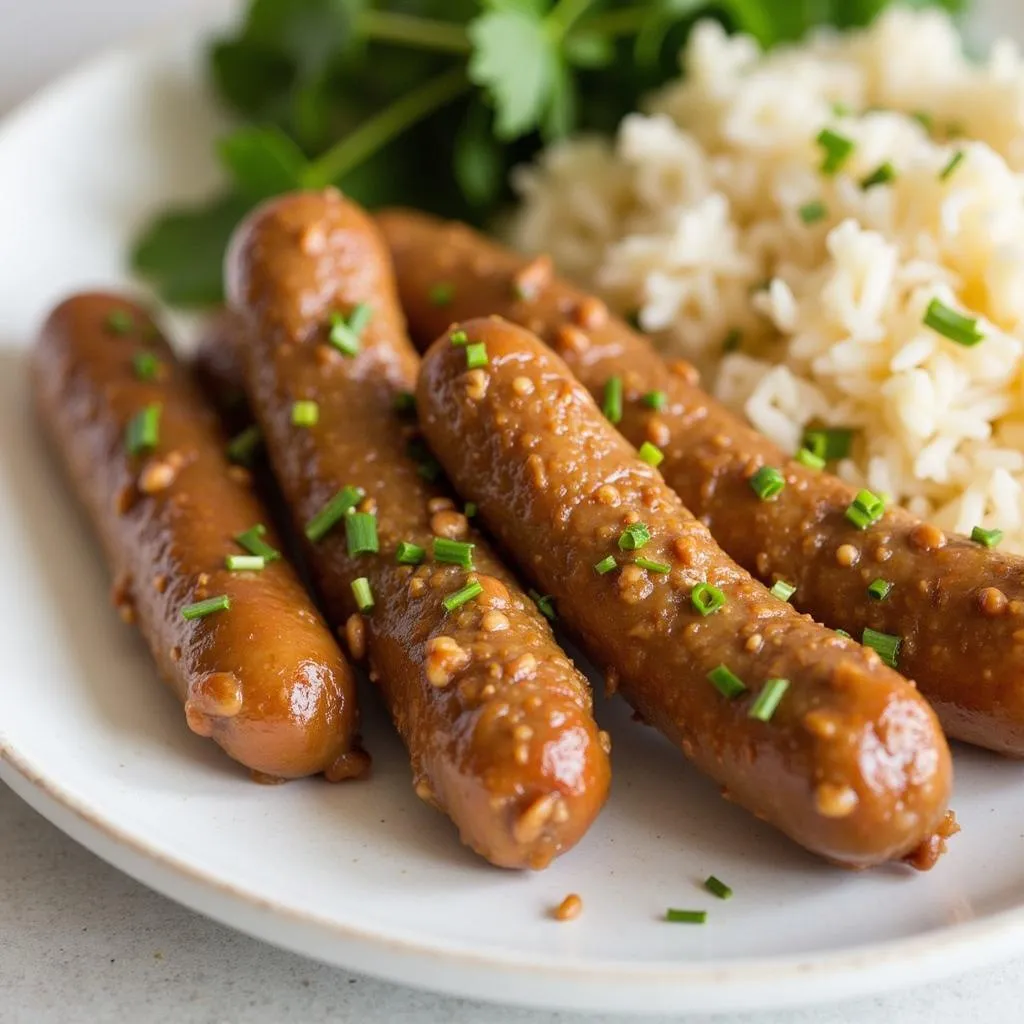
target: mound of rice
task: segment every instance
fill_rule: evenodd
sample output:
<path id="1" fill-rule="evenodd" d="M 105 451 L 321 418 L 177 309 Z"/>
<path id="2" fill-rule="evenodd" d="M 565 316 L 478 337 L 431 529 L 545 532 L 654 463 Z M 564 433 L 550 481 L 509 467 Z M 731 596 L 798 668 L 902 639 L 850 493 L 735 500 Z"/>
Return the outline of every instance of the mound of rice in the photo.
<path id="1" fill-rule="evenodd" d="M 552 148 L 516 181 L 524 202 L 514 227 L 515 241 L 525 249 L 550 252 L 562 269 L 638 319 L 666 350 L 694 360 L 717 396 L 791 453 L 797 450 L 808 425 L 852 427 L 856 432 L 852 453 L 833 468 L 846 480 L 886 494 L 945 528 L 968 533 L 976 524 L 1005 531 L 1004 549 L 1024 550 L 1024 63 L 1014 45 L 1000 42 L 983 64 L 967 61 L 953 23 L 942 13 L 894 9 L 863 33 L 817 36 L 805 44 L 763 56 L 751 39 L 727 36 L 716 23 L 703 23 L 690 37 L 681 81 L 651 99 L 647 112 L 626 118 L 614 143 L 582 138 Z M 984 340 L 968 348 L 924 325 L 926 310 L 935 298 L 977 321 Z M 839 174 L 825 174 L 818 135 L 826 127 L 854 144 Z M 865 181 L 889 163 L 893 180 L 873 185 Z"/>

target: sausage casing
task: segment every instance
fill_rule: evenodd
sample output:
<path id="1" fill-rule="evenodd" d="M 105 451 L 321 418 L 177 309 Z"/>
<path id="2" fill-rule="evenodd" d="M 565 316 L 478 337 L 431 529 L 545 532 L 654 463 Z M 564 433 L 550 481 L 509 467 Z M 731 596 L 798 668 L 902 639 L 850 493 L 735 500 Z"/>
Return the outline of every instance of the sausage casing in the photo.
<path id="1" fill-rule="evenodd" d="M 544 259 L 528 261 L 459 224 L 445 224 L 423 214 L 392 211 L 378 219 L 393 254 L 401 297 L 415 342 L 426 346 L 455 319 L 497 314 L 531 329 L 555 349 L 594 396 L 601 396 L 611 378 L 624 382 L 624 414 L 618 428 L 634 446 L 649 440 L 665 453 L 661 473 L 690 509 L 709 526 L 720 546 L 768 586 L 781 578 L 796 587 L 793 604 L 822 622 L 861 638 L 867 628 L 900 638 L 899 671 L 916 681 L 937 711 L 949 736 L 1016 756 L 1024 756 L 1024 558 L 994 552 L 965 538 L 946 534 L 895 506 L 866 530 L 858 530 L 845 516 L 857 492 L 834 476 L 799 465 L 700 389 L 694 369 L 683 362 L 666 364 L 650 344 L 598 301 L 552 275 Z M 749 485 L 750 476 L 766 464 L 783 470 L 787 485 L 776 501 L 760 502 Z M 878 578 L 893 584 L 885 600 L 874 600 L 867 588 Z M 664 409 L 651 410 L 642 399 L 653 391 L 665 393 Z M 430 302 L 437 284 L 451 285 L 445 305 Z"/>
<path id="2" fill-rule="evenodd" d="M 350 555 L 343 522 L 309 546 L 307 559 L 332 618 L 346 629 L 353 657 L 365 656 L 410 754 L 417 794 L 449 815 L 466 843 L 498 866 L 539 868 L 580 839 L 605 800 L 609 781 L 606 741 L 592 717 L 590 688 L 556 644 L 547 624 L 445 492 L 425 479 L 437 468 L 409 452 L 416 439 L 415 417 L 395 406 L 414 389 L 419 361 L 406 336 L 387 253 L 370 218 L 336 192 L 296 194 L 263 206 L 240 228 L 229 253 L 228 295 L 246 326 L 245 368 L 249 400 L 261 425 L 275 475 L 301 531 L 344 486 L 359 487 L 364 495 L 356 510 L 375 513 L 379 553 Z M 333 317 L 351 317 L 365 303 L 370 316 L 348 356 L 330 344 Z M 431 555 L 434 537 L 474 543 L 473 570 L 437 562 Z M 290 416 L 295 400 L 318 402 L 318 422 L 310 427 L 295 427 Z M 402 541 L 420 546 L 426 558 L 419 566 L 397 564 L 396 549 Z M 369 581 L 375 605 L 360 615 L 351 586 L 360 577 Z M 483 592 L 449 613 L 442 602 L 475 580 Z"/>
<path id="3" fill-rule="evenodd" d="M 907 855 L 932 835 L 944 816 L 952 778 L 948 749 L 933 711 L 908 682 L 883 664 L 878 655 L 816 624 L 765 589 L 718 548 L 706 527 L 689 514 L 658 473 L 617 433 L 562 361 L 531 333 L 493 317 L 461 323 L 431 348 L 424 361 L 416 399 L 424 432 L 456 486 L 479 506 L 484 522 L 539 586 L 555 595 L 560 616 L 646 720 L 661 730 L 736 801 L 818 854 L 850 866 L 865 866 Z M 774 679 L 789 685 L 769 722 L 751 717 L 758 694 Z M 723 666 L 747 688 L 731 700 L 708 677 Z M 694 602 L 707 583 L 719 589 L 725 603 L 709 614 L 699 614 Z M 486 346 L 487 366 L 467 371 L 468 347 L 452 343 L 451 337 Z M 646 527 L 650 539 L 633 551 L 623 540 L 631 528 Z"/>
<path id="4" fill-rule="evenodd" d="M 247 554 L 232 538 L 266 522 L 266 511 L 253 494 L 246 470 L 229 465 L 217 422 L 143 308 L 113 295 L 84 294 L 65 301 L 48 317 L 34 353 L 33 380 L 37 410 L 78 496 L 90 516 L 115 576 L 115 601 L 126 619 L 136 621 L 161 673 L 182 701 L 191 730 L 214 739 L 231 757 L 263 776 L 286 779 L 322 772 L 338 778 L 357 773 L 366 757 L 352 748 L 356 719 L 353 673 L 287 561 L 273 560 L 260 572 L 236 572 L 226 569 L 226 556 Z M 130 454 L 125 444 L 130 422 L 146 407 L 159 405 L 158 443 L 144 453 Z M 181 611 L 189 604 L 225 595 L 231 607 L 197 619 L 185 619 Z M 268 530 L 262 540 L 279 551 L 279 540 Z"/>

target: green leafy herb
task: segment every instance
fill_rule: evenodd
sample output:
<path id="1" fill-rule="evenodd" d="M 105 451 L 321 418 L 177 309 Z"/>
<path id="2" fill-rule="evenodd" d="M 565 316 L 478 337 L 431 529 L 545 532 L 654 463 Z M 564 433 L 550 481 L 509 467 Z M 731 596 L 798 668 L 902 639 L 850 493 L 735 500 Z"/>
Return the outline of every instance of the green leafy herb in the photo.
<path id="1" fill-rule="evenodd" d="M 313 400 L 300 400 L 293 403 L 291 413 L 291 421 L 293 425 L 303 427 L 313 427 L 319 422 L 319 404 Z"/>
<path id="2" fill-rule="evenodd" d="M 182 617 L 187 620 L 194 620 L 206 617 L 219 611 L 228 610 L 230 606 L 230 598 L 226 595 L 221 595 L 184 606 L 181 611 Z"/>
<path id="3" fill-rule="evenodd" d="M 762 466 L 749 480 L 750 487 L 762 502 L 775 500 L 785 487 L 785 479 L 783 475 L 777 468 L 769 466 Z"/>
<path id="4" fill-rule="evenodd" d="M 652 391 L 645 394 L 641 400 L 646 407 L 655 411 L 661 411 L 666 407 L 668 400 L 668 394 L 664 391 Z"/>
<path id="5" fill-rule="evenodd" d="M 489 360 L 487 351 L 486 344 L 482 342 L 466 345 L 466 361 L 468 369 L 478 369 L 488 365 Z"/>
<path id="6" fill-rule="evenodd" d="M 816 470 L 820 470 L 824 469 L 826 464 L 825 460 L 806 448 L 801 448 L 797 453 L 795 457 L 795 461 L 808 468 Z"/>
<path id="7" fill-rule="evenodd" d="M 648 527 L 643 522 L 636 522 L 626 527 L 618 540 L 618 547 L 623 551 L 639 550 L 649 542 L 651 535 Z"/>
<path id="8" fill-rule="evenodd" d="M 437 562 L 456 565 L 468 570 L 473 568 L 473 552 L 475 545 L 472 543 L 453 540 L 447 538 L 435 537 L 433 541 L 433 555 Z"/>
<path id="9" fill-rule="evenodd" d="M 623 386 L 621 377 L 613 376 L 605 384 L 602 407 L 603 413 L 612 424 L 620 424 L 623 413 Z"/>
<path id="10" fill-rule="evenodd" d="M 125 447 L 129 455 L 136 455 L 152 451 L 159 445 L 160 429 L 160 420 L 162 407 L 158 402 L 146 406 L 131 418 L 125 430 Z"/>
<path id="11" fill-rule="evenodd" d="M 713 875 L 711 875 L 704 881 L 704 887 L 713 895 L 723 900 L 727 900 L 733 896 L 733 891 L 730 887 Z"/>
<path id="12" fill-rule="evenodd" d="M 804 224 L 809 225 L 816 223 L 825 219 L 828 215 L 827 207 L 823 201 L 817 200 L 801 206 L 798 212 L 801 219 Z"/>
<path id="13" fill-rule="evenodd" d="M 941 171 L 939 176 L 940 180 L 944 182 L 949 180 L 954 174 L 966 158 L 966 152 L 962 149 L 955 152 L 948 162 Z"/>
<path id="14" fill-rule="evenodd" d="M 474 581 L 448 596 L 442 603 L 446 611 L 451 612 L 456 610 L 460 607 L 479 596 L 483 593 L 483 585 L 477 581 Z"/>
<path id="15" fill-rule="evenodd" d="M 595 571 L 600 575 L 604 575 L 614 570 L 617 565 L 616 558 L 612 555 L 608 555 L 594 565 Z"/>
<path id="16" fill-rule="evenodd" d="M 486 225 L 511 195 L 509 171 L 530 160 L 547 140 L 578 132 L 611 133 L 626 113 L 639 109 L 646 94 L 678 76 L 677 55 L 698 16 L 712 16 L 767 47 L 798 38 L 820 23 L 846 28 L 866 24 L 890 3 L 884 0 L 536 0 L 250 0 L 237 25 L 209 49 L 209 74 L 217 97 L 241 123 L 216 145 L 226 182 L 221 194 L 196 208 L 166 212 L 145 228 L 132 253 L 133 266 L 172 304 L 203 305 L 220 301 L 224 250 L 232 229 L 259 200 L 282 192 L 336 185 L 365 206 L 408 205 Z M 834 142 L 826 147 L 825 166 L 839 168 L 846 158 Z M 949 10 L 962 7 L 962 0 L 939 0 Z"/>
<path id="17" fill-rule="evenodd" d="M 135 354 L 132 361 L 135 374 L 138 379 L 145 382 L 153 382 L 158 378 L 162 365 L 159 359 L 153 353 L 143 351 Z"/>
<path id="18" fill-rule="evenodd" d="M 225 561 L 226 568 L 230 571 L 262 571 L 266 566 L 266 560 L 263 556 L 255 555 L 239 555 L 231 554 L 226 556 Z"/>
<path id="19" fill-rule="evenodd" d="M 730 699 L 734 699 L 748 690 L 744 684 L 726 665 L 722 664 L 708 673 L 708 679 L 724 696 Z"/>
<path id="20" fill-rule="evenodd" d="M 359 513 L 353 512 L 345 515 L 345 525 L 348 555 L 352 557 L 379 552 L 379 545 L 376 516 L 369 513 Z"/>
<path id="21" fill-rule="evenodd" d="M 663 461 L 665 456 L 663 452 L 656 446 L 650 442 L 645 441 L 638 451 L 638 457 L 643 461 L 652 467 L 657 468 Z"/>
<path id="22" fill-rule="evenodd" d="M 419 565 L 425 560 L 426 552 L 423 547 L 410 542 L 403 541 L 399 543 L 396 552 L 396 563 L 407 565 Z"/>
<path id="23" fill-rule="evenodd" d="M 642 557 L 636 558 L 634 564 L 641 568 L 653 573 L 661 575 L 670 573 L 671 569 L 671 565 L 667 563 Z"/>
<path id="24" fill-rule="evenodd" d="M 554 598 L 550 595 L 541 595 L 538 591 L 531 589 L 529 592 L 529 596 L 543 616 L 550 621 L 554 622 L 557 618 L 554 602 Z"/>
<path id="25" fill-rule="evenodd" d="M 976 318 L 967 317 L 942 303 L 939 299 L 933 299 L 929 305 L 923 322 L 928 327 L 950 340 L 965 347 L 972 347 L 984 340 L 984 333 L 978 329 L 978 322 Z"/>
<path id="26" fill-rule="evenodd" d="M 805 431 L 803 442 L 803 447 L 819 458 L 825 461 L 833 461 L 845 458 L 849 455 L 852 445 L 854 430 L 847 428 L 822 428 Z"/>
<path id="27" fill-rule="evenodd" d="M 261 558 L 267 563 L 281 558 L 281 554 L 262 539 L 266 533 L 266 527 L 261 524 L 256 525 L 233 538 L 235 543 L 248 553 Z"/>
<path id="28" fill-rule="evenodd" d="M 775 678 L 768 680 L 749 708 L 748 717 L 764 722 L 770 721 L 789 687 L 790 683 L 787 679 Z"/>
<path id="29" fill-rule="evenodd" d="M 133 314 L 129 309 L 119 308 L 111 311 L 107 316 L 103 324 L 109 332 L 115 335 L 123 336 L 130 334 L 135 328 L 135 322 Z"/>
<path id="30" fill-rule="evenodd" d="M 862 644 L 874 650 L 887 665 L 894 668 L 898 667 L 899 654 L 902 643 L 901 637 L 880 632 L 869 628 L 865 628 L 862 637 Z"/>
<path id="31" fill-rule="evenodd" d="M 886 161 L 860 182 L 863 191 L 868 191 L 875 187 L 890 183 L 896 179 L 896 171 L 891 162 Z"/>
<path id="32" fill-rule="evenodd" d="M 823 129 L 816 139 L 824 154 L 821 166 L 821 172 L 826 175 L 833 176 L 839 172 L 849 159 L 855 149 L 855 145 L 853 141 L 830 129 Z"/>
<path id="33" fill-rule="evenodd" d="M 796 592 L 797 587 L 781 579 L 775 582 L 770 591 L 773 596 L 787 603 Z"/>
<path id="34" fill-rule="evenodd" d="M 364 613 L 373 609 L 375 601 L 370 582 L 367 577 L 361 577 L 352 581 L 351 588 L 358 610 Z"/>
<path id="35" fill-rule="evenodd" d="M 670 908 L 666 910 L 665 921 L 672 923 L 703 924 L 707 921 L 707 911 Z"/>
<path id="36" fill-rule="evenodd" d="M 257 425 L 251 425 L 229 441 L 226 451 L 229 461 L 237 465 L 247 466 L 251 467 L 255 460 L 256 454 L 262 443 L 262 435 L 260 429 Z"/>
<path id="37" fill-rule="evenodd" d="M 880 601 L 885 600 L 893 589 L 893 584 L 885 579 L 879 578 L 873 581 L 867 588 L 868 594 L 872 599 Z"/>
<path id="38" fill-rule="evenodd" d="M 364 491 L 360 488 L 350 485 L 346 485 L 307 523 L 304 532 L 309 541 L 316 543 L 329 533 L 338 522 L 349 513 L 364 496 Z"/>
<path id="39" fill-rule="evenodd" d="M 845 512 L 846 519 L 862 531 L 876 522 L 884 516 L 885 502 L 883 498 L 867 490 L 860 490 Z"/>
<path id="40" fill-rule="evenodd" d="M 714 613 L 726 605 L 727 599 L 724 593 L 717 587 L 704 581 L 694 585 L 691 591 L 691 602 L 695 610 L 701 615 L 705 617 Z"/>
<path id="41" fill-rule="evenodd" d="M 329 342 L 337 349 L 347 356 L 355 356 L 361 349 L 361 335 L 372 316 L 372 307 L 365 303 L 360 303 L 352 309 L 347 318 L 337 311 L 331 314 L 330 321 Z"/>

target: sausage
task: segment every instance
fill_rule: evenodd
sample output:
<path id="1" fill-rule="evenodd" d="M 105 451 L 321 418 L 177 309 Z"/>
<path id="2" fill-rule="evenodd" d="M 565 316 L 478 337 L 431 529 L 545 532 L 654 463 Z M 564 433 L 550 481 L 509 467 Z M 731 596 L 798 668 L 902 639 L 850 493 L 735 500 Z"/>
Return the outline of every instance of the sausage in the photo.
<path id="1" fill-rule="evenodd" d="M 332 780 L 361 773 L 367 758 L 353 746 L 357 720 L 353 673 L 286 560 L 270 560 L 262 571 L 230 571 L 225 558 L 247 552 L 232 539 L 266 521 L 266 511 L 252 493 L 248 471 L 229 464 L 215 419 L 143 307 L 111 294 L 81 294 L 64 301 L 46 320 L 33 355 L 32 378 L 37 411 L 82 505 L 86 508 L 115 577 L 114 600 L 125 621 L 137 623 L 161 674 L 184 704 L 186 721 L 194 733 L 214 739 L 229 755 L 266 781 L 325 772 Z M 225 596 L 231 606 L 200 618 L 183 617 L 189 604 Z M 159 409 L 156 434 L 132 436 L 147 408 Z M 261 540 L 279 551 L 279 539 L 268 530 Z"/>
<path id="2" fill-rule="evenodd" d="M 365 657 L 410 755 L 416 793 L 452 818 L 465 843 L 497 866 L 541 868 L 580 839 L 604 802 L 609 785 L 608 740 L 593 720 L 589 685 L 559 648 L 537 606 L 523 594 L 443 488 L 429 482 L 438 469 L 417 447 L 415 417 L 399 406 L 410 401 L 420 363 L 405 333 L 387 253 L 370 218 L 335 191 L 288 196 L 261 207 L 240 228 L 227 255 L 230 304 L 245 318 L 247 393 L 265 436 L 270 461 L 300 533 L 343 487 L 360 488 L 359 513 L 374 513 L 379 552 L 349 554 L 347 520 L 307 545 L 308 561 L 332 620 L 345 628 L 353 658 Z M 439 562 L 432 555 L 434 539 L 472 545 L 472 568 Z M 310 428 L 292 425 L 291 410 L 295 400 L 318 402 L 318 422 Z M 352 589 L 355 580 L 367 580 L 375 605 L 363 615 Z M 398 548 L 403 542 L 424 549 L 420 565 L 397 564 Z M 341 324 L 366 316 L 368 321 L 339 338 L 348 355 L 329 343 Z M 456 596 L 469 587 L 480 594 L 460 606 Z"/>
<path id="3" fill-rule="evenodd" d="M 440 339 L 425 356 L 416 402 L 424 433 L 458 490 L 478 505 L 485 524 L 537 586 L 554 595 L 561 617 L 608 676 L 609 690 L 619 689 L 645 720 L 658 728 L 737 802 L 817 854 L 849 866 L 862 867 L 913 854 L 942 824 L 951 785 L 950 755 L 935 714 L 913 686 L 882 662 L 877 654 L 816 624 L 762 587 L 717 547 L 707 528 L 690 514 L 656 471 L 617 433 L 563 362 L 528 331 L 497 318 L 463 321 Z M 769 721 L 757 720 L 771 692 L 788 686 Z M 706 615 L 695 609 L 703 596 Z"/>
<path id="4" fill-rule="evenodd" d="M 237 315 L 226 309 L 215 313 L 204 326 L 200 334 L 193 362 L 194 375 L 202 391 L 212 406 L 218 411 L 223 428 L 234 437 L 252 424 L 252 417 L 245 399 L 241 353 L 243 344 L 242 325 Z"/>
<path id="5" fill-rule="evenodd" d="M 724 550 L 768 586 L 781 579 L 796 587 L 793 603 L 823 623 L 861 638 L 866 628 L 900 638 L 899 670 L 918 683 L 937 711 L 949 736 L 1011 755 L 1024 757 L 1024 560 L 946 533 L 894 506 L 866 530 L 858 530 L 845 516 L 857 492 L 835 477 L 797 464 L 700 389 L 694 369 L 682 361 L 667 365 L 648 342 L 608 312 L 603 303 L 553 276 L 546 259 L 525 260 L 466 228 L 414 213 L 395 211 L 382 213 L 378 221 L 392 250 L 402 299 L 416 343 L 427 345 L 454 320 L 495 313 L 529 328 L 554 347 L 591 393 L 599 398 L 613 377 L 624 384 L 623 416 L 618 429 L 637 447 L 647 440 L 665 452 L 661 470 L 668 483 L 709 527 Z M 761 466 L 778 467 L 787 484 L 775 501 L 759 501 L 749 481 Z M 892 585 L 885 600 L 871 598 L 867 588 L 878 578 Z M 643 396 L 664 392 L 664 409 L 651 410 Z"/>

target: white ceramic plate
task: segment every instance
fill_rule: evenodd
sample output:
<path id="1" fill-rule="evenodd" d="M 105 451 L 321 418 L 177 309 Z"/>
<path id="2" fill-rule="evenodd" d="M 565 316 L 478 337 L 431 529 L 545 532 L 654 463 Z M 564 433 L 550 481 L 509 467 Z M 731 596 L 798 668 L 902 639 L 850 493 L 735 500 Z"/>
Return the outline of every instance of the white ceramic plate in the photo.
<path id="1" fill-rule="evenodd" d="M 490 869 L 460 847 L 449 824 L 414 798 L 404 752 L 368 696 L 368 738 L 377 762 L 371 782 L 332 787 L 317 781 L 274 788 L 256 787 L 211 745 L 187 733 L 180 710 L 159 684 L 139 639 L 121 625 L 106 599 L 108 578 L 92 539 L 35 433 L 26 392 L 26 351 L 48 306 L 70 288 L 127 283 L 122 254 L 140 222 L 170 199 L 202 196 L 216 181 L 208 144 L 221 126 L 201 88 L 198 45 L 208 26 L 195 27 L 98 60 L 38 98 L 0 130 L 0 647 L 4 653 L 0 708 L 0 777 L 53 822 L 106 859 L 170 897 L 261 938 L 339 965 L 442 991 L 519 1004 L 639 1013 L 778 1007 L 915 984 L 1024 949 L 1024 766 L 958 749 L 956 804 L 964 829 L 947 858 L 928 876 L 893 867 L 858 876 L 824 866 L 724 801 L 652 732 L 630 722 L 621 705 L 600 706 L 600 717 L 614 735 L 616 776 L 611 803 L 582 846 L 542 874 L 513 874 Z M 668 905 L 709 909 L 706 927 L 669 926 L 658 919 Z M 555 924 L 547 913 L 569 891 L 582 893 L 586 911 L 574 924 Z M 711 871 L 735 887 L 730 903 L 715 902 L 699 886 Z"/>

